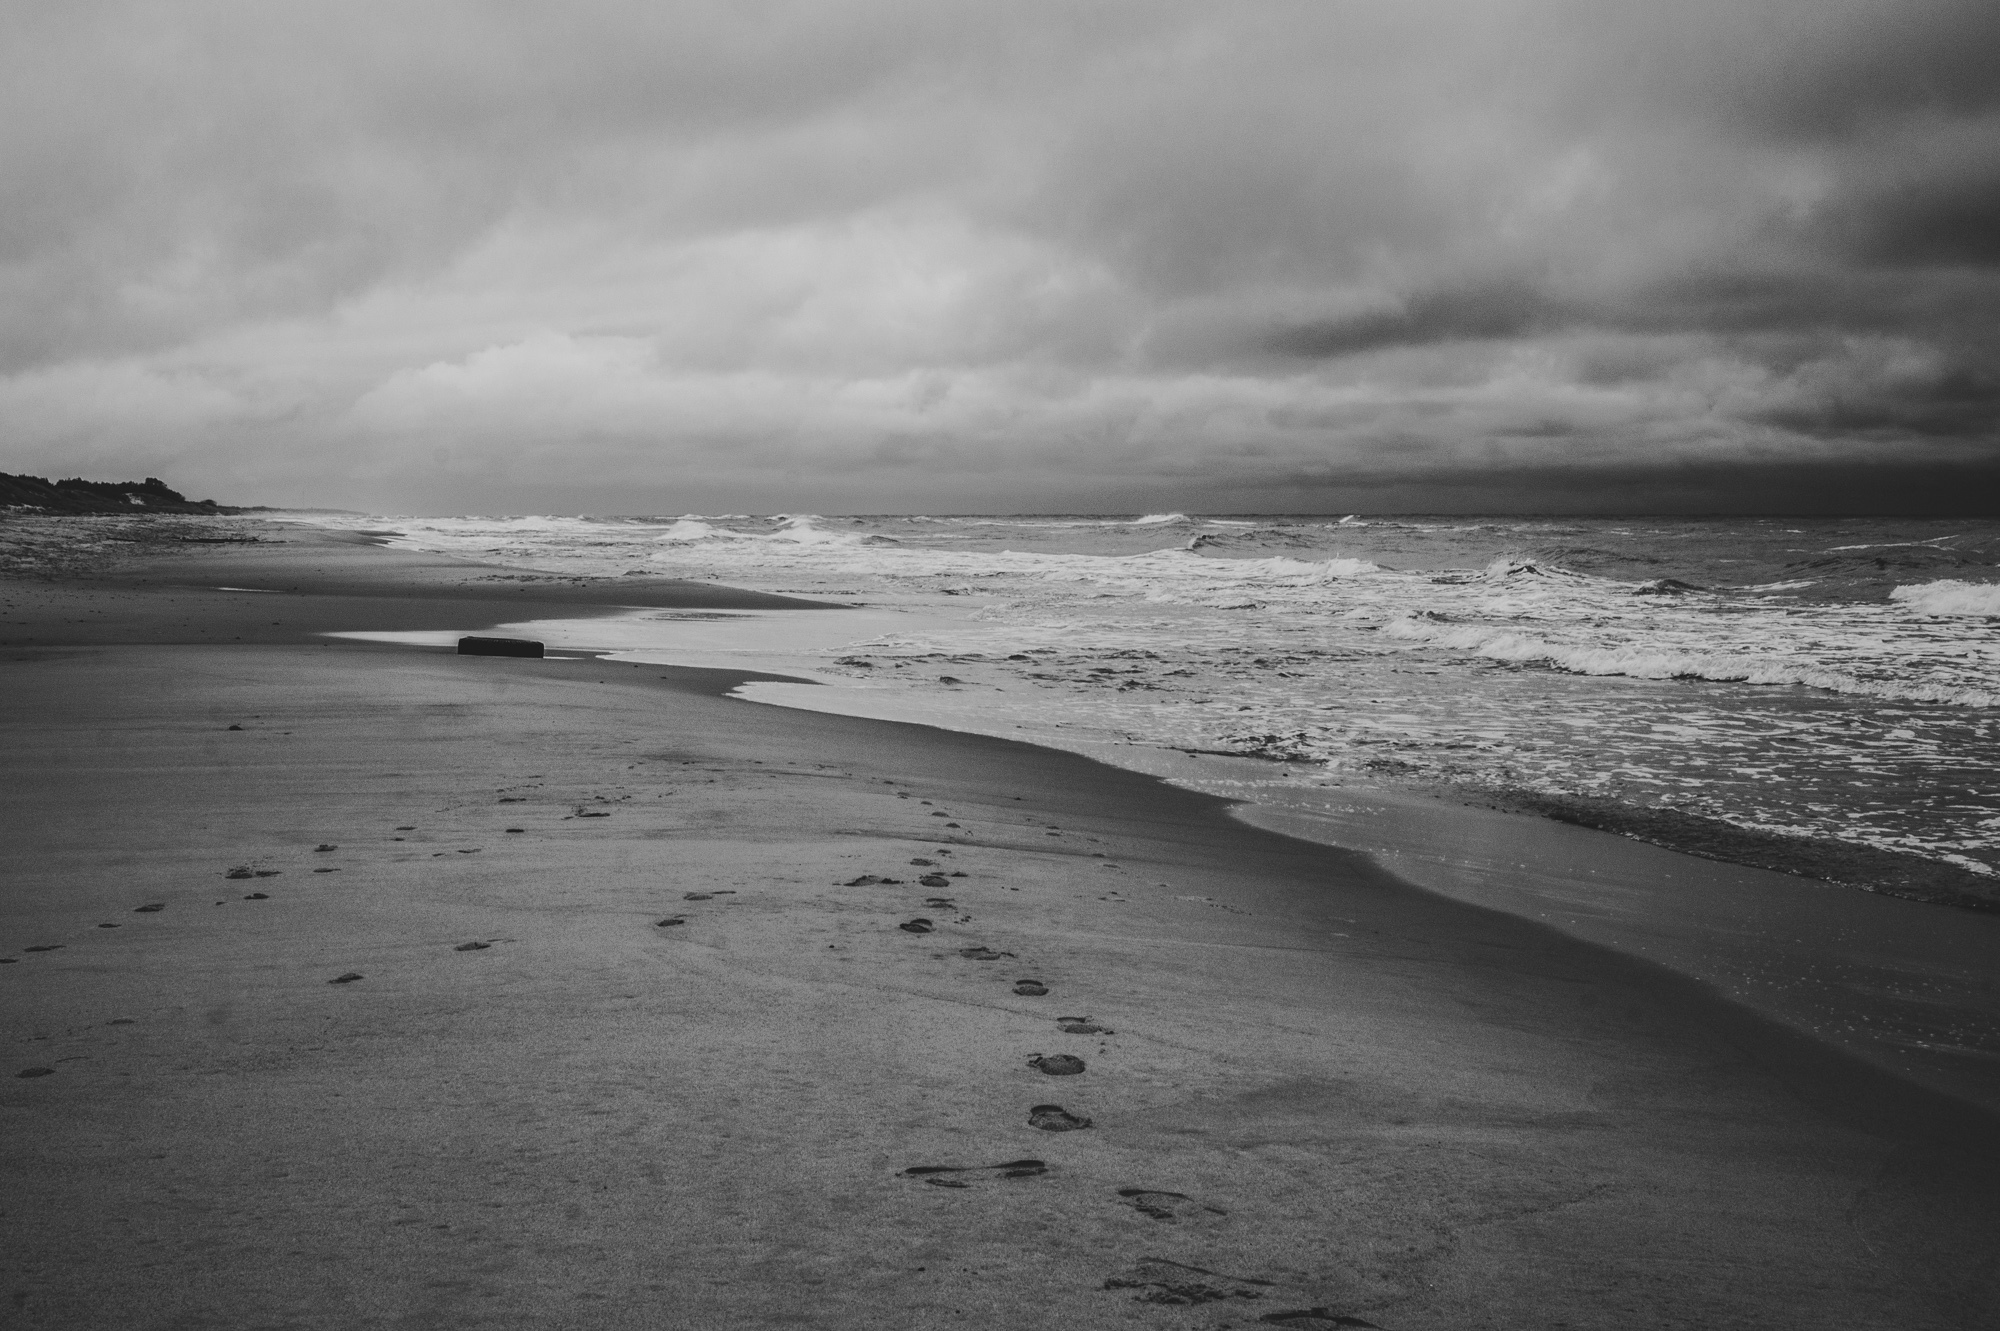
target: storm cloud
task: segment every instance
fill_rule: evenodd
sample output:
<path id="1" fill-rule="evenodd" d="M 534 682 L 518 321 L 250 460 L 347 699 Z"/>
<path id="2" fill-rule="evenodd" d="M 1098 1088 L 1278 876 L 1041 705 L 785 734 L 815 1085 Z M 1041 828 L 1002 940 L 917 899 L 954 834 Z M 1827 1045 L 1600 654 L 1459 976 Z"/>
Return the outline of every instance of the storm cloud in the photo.
<path id="1" fill-rule="evenodd" d="M 2000 9 L 1958 0 L 1805 0 L 1641 6 L 1565 0 L 1349 0 L 1345 3 L 981 5 L 919 0 L 641 4 L 592 0 L 566 5 L 9 4 L 0 69 L 0 455 L 12 471 L 154 475 L 221 499 L 449 510 L 1415 508 L 1857 507 L 1890 492 L 1907 508 L 1961 505 L 2000 464 Z"/>

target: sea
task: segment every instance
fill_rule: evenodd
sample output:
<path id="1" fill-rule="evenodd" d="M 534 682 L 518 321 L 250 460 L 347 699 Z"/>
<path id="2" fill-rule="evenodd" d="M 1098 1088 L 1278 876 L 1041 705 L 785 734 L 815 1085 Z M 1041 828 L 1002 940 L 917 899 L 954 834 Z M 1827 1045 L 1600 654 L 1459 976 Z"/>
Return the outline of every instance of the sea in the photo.
<path id="1" fill-rule="evenodd" d="M 607 653 L 614 659 L 742 668 L 781 675 L 737 690 L 754 701 L 930 724 L 1060 747 L 1244 800 L 1284 830 L 1389 855 L 1436 830 L 1419 812 L 1425 800 L 1548 817 L 1721 863 L 1750 868 L 1641 906 L 1598 873 L 1511 897 L 1495 886 L 1523 866 L 1477 848 L 1406 869 L 1427 886 L 1533 915 L 1689 971 L 1801 1026 L 1956 1068 L 1941 1080 L 2000 1105 L 2000 621 L 2000 520 L 1624 518 L 1203 514 L 1136 515 L 675 515 L 644 517 L 295 515 L 406 548 L 449 553 L 496 566 L 500 582 L 673 576 L 848 606 L 838 614 L 645 610 L 607 619 L 513 625 L 559 649 Z"/>

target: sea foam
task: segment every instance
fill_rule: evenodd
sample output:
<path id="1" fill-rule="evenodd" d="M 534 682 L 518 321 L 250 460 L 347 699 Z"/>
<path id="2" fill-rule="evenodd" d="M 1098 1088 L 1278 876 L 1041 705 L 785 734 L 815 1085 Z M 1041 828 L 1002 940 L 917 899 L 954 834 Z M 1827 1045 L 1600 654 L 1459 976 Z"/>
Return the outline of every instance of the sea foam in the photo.
<path id="1" fill-rule="evenodd" d="M 2000 618 L 2000 583 L 1970 583 L 1948 579 L 1922 584 L 1895 587 L 1890 594 L 1891 599 L 1905 604 L 1920 614 L 1943 616 L 1977 616 Z"/>

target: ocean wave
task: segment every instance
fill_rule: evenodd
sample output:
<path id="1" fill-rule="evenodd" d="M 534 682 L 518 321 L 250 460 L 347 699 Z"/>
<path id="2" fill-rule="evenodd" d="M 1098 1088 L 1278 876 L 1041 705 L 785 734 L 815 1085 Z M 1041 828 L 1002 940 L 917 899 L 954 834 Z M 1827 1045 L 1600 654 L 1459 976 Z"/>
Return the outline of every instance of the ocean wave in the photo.
<path id="1" fill-rule="evenodd" d="M 744 534 L 713 526 L 709 521 L 691 518 L 682 518 L 671 523 L 665 531 L 652 538 L 657 543 L 685 543 L 716 539 L 745 540 Z"/>
<path id="2" fill-rule="evenodd" d="M 1186 513 L 1178 512 L 1159 514 L 1150 514 L 1142 516 L 1133 520 L 1131 526 L 1143 526 L 1164 525 L 1191 521 Z"/>
<path id="3" fill-rule="evenodd" d="M 1976 707 L 2000 706 L 2000 693 L 1974 687 L 1940 684 L 1931 681 L 1863 678 L 1809 661 L 1758 658 L 1739 652 L 1681 652 L 1652 646 L 1558 644 L 1522 631 L 1479 625 L 1447 626 L 1426 617 L 1406 615 L 1392 618 L 1379 627 L 1384 636 L 1462 651 L 1494 660 L 1543 664 L 1570 674 L 1655 679 L 1691 679 L 1759 685 L 1801 685 L 1850 695 Z"/>
<path id="4" fill-rule="evenodd" d="M 2000 583 L 1974 583 L 1945 579 L 1922 584 L 1895 587 L 1890 593 L 1890 600 L 1906 604 L 1919 614 L 1945 616 L 1976 616 L 2000 618 Z"/>

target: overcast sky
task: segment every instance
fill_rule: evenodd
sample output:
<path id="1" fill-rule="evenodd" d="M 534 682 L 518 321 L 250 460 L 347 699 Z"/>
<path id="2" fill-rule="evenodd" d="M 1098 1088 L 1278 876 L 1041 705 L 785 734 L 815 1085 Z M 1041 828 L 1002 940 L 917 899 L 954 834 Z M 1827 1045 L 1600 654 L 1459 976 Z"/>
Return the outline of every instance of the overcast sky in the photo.
<path id="1" fill-rule="evenodd" d="M 119 479 L 149 474 L 217 499 L 438 512 L 1618 509 L 1964 504 L 1968 484 L 2000 479 L 2000 12 L 1993 0 L 1242 0 L 959 4 L 949 0 L 602 0 L 304 4 L 0 0 L 0 470 Z"/>

